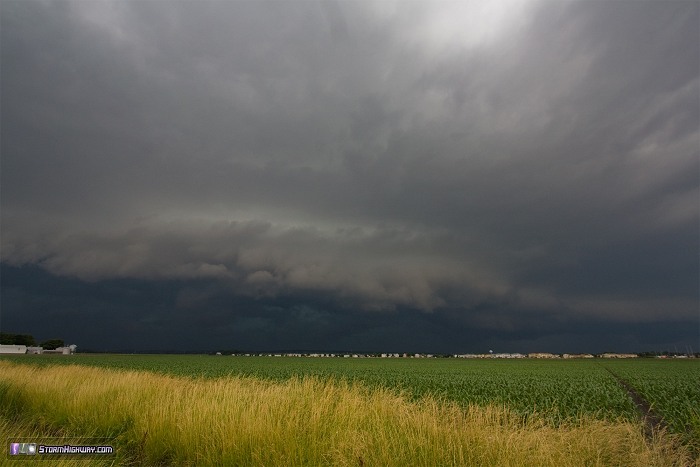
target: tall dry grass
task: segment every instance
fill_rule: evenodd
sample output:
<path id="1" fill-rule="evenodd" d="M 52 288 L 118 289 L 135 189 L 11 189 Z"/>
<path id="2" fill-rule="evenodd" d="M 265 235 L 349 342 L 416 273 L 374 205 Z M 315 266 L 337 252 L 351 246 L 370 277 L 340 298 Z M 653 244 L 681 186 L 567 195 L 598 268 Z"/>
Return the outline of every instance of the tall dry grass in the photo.
<path id="1" fill-rule="evenodd" d="M 436 466 L 445 465 L 552 466 L 609 465 L 654 466 L 688 465 L 695 462 L 684 448 L 662 433 L 651 442 L 646 442 L 640 426 L 623 422 L 613 423 L 587 418 L 554 429 L 535 415 L 524 421 L 504 407 L 460 407 L 451 403 L 429 399 L 413 402 L 389 390 L 369 389 L 357 384 L 308 378 L 276 382 L 241 377 L 218 379 L 190 379 L 131 371 L 118 371 L 78 366 L 38 368 L 0 361 L 0 432 L 34 430 L 32 434 L 111 437 L 117 452 L 116 465 L 231 465 Z"/>

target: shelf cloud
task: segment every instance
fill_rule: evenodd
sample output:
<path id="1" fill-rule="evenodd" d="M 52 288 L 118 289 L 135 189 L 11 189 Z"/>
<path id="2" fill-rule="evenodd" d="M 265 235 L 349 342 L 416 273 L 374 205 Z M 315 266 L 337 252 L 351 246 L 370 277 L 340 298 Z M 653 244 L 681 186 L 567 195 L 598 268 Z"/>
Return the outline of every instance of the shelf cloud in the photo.
<path id="1" fill-rule="evenodd" d="M 532 0 L 497 2 L 146 2 L 3 1 L 1 21 L 2 326 L 24 328 L 27 315 L 65 334 L 90 346 L 156 348 L 225 346 L 247 348 L 396 348 L 459 351 L 498 345 L 516 350 L 622 348 L 640 350 L 699 344 L 700 162 L 700 7 L 696 1 L 601 2 Z M 67 326 L 86 318 L 116 329 L 113 342 Z M 69 297 L 56 292 L 58 284 L 75 289 Z M 190 330 L 202 323 L 202 334 Z"/>

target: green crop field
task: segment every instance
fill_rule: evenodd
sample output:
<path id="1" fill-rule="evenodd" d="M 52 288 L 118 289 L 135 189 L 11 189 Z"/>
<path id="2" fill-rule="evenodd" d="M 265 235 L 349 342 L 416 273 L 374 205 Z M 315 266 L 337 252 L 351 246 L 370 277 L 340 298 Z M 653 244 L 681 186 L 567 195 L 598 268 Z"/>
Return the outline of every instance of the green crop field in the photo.
<path id="1" fill-rule="evenodd" d="M 130 370 L 143 370 L 179 376 L 215 378 L 225 376 L 251 376 L 280 381 L 295 376 L 313 376 L 362 382 L 372 387 L 383 387 L 403 391 L 414 399 L 430 395 L 466 404 L 504 404 L 524 415 L 536 412 L 543 414 L 553 421 L 589 413 L 604 419 L 624 418 L 630 420 L 638 418 L 637 410 L 625 391 L 606 369 L 611 369 L 635 387 L 674 428 L 684 429 L 697 420 L 700 403 L 700 361 L 644 359 L 634 360 L 521 360 L 421 359 L 265 357 L 246 357 L 195 355 L 78 355 L 70 356 L 5 356 L 0 358 L 38 365 L 75 364 Z"/>
<path id="2" fill-rule="evenodd" d="M 427 398 L 443 404 L 455 404 L 466 409 L 473 405 L 484 407 L 504 407 L 523 420 L 534 418 L 554 428 L 574 424 L 581 419 L 593 419 L 613 423 L 630 423 L 640 425 L 641 417 L 625 388 L 620 385 L 617 378 L 624 380 L 646 399 L 674 436 L 685 444 L 697 459 L 700 446 L 700 360 L 663 360 L 651 359 L 619 360 L 512 360 L 336 358 L 210 356 L 206 355 L 114 355 L 28 356 L 2 356 L 0 360 L 49 368 L 75 364 L 120 370 L 135 370 L 202 381 L 233 377 L 248 377 L 272 383 L 308 378 L 339 383 L 358 383 L 372 390 L 387 390 L 410 401 L 418 402 Z"/>

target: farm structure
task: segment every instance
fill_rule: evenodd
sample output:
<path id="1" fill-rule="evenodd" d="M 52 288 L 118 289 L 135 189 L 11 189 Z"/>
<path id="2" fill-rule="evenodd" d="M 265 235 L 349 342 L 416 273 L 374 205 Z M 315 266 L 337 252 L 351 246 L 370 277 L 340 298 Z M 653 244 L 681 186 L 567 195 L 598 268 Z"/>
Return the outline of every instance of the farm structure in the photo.
<path id="1" fill-rule="evenodd" d="M 2 344 L 0 347 L 0 354 L 27 354 L 27 347 L 24 345 L 14 345 Z"/>
<path id="2" fill-rule="evenodd" d="M 0 346 L 0 354 L 55 354 L 70 355 L 76 353 L 77 346 L 75 345 L 65 346 L 50 350 L 45 349 L 39 346 L 11 345 L 4 344 Z"/>

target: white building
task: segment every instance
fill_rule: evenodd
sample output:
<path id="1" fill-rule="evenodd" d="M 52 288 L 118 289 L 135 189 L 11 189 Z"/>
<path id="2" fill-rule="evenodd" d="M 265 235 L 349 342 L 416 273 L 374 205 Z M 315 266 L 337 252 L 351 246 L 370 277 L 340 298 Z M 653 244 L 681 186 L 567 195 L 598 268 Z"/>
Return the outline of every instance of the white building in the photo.
<path id="1" fill-rule="evenodd" d="M 14 345 L 0 344 L 0 354 L 27 354 L 27 347 L 24 345 Z"/>
<path id="2" fill-rule="evenodd" d="M 68 346 L 58 347 L 54 350 L 43 350 L 43 353 L 48 354 L 56 354 L 69 355 L 74 354 L 77 348 L 77 346 L 73 344 L 73 345 Z"/>
<path id="3" fill-rule="evenodd" d="M 571 359 L 590 358 L 594 358 L 594 355 L 586 353 L 584 354 L 563 354 L 563 358 L 566 359 Z"/>
<path id="4" fill-rule="evenodd" d="M 560 358 L 560 356 L 556 354 L 540 352 L 536 353 L 530 353 L 528 354 L 528 358 L 532 358 L 551 359 Z"/>
<path id="5" fill-rule="evenodd" d="M 638 358 L 638 354 L 622 353 L 603 353 L 602 355 L 601 353 L 601 358 Z"/>

